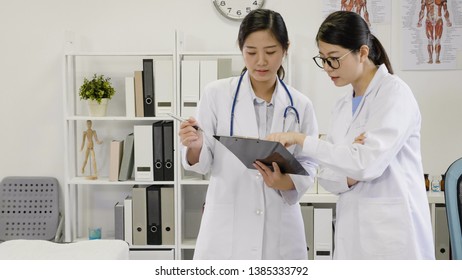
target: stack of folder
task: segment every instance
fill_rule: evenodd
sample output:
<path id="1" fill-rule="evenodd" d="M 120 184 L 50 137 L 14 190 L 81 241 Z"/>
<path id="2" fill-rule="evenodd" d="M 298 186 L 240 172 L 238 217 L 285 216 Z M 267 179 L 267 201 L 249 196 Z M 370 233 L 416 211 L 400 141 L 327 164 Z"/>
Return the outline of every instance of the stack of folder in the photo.
<path id="1" fill-rule="evenodd" d="M 131 179 L 133 172 L 135 181 L 141 181 L 145 182 L 154 181 L 174 181 L 175 172 L 174 155 L 174 142 L 173 121 L 159 121 L 149 125 L 134 125 L 134 132 L 127 135 L 126 140 L 112 140 L 110 150 L 110 160 L 109 181 L 126 181 Z"/>
<path id="2" fill-rule="evenodd" d="M 173 131 L 173 121 L 159 121 L 149 125 L 136 125 L 134 128 L 135 141 L 134 150 L 134 161 L 135 181 L 174 181 L 174 154 Z"/>
<path id="3" fill-rule="evenodd" d="M 132 195 L 127 197 L 123 203 L 116 203 L 115 208 L 115 228 L 116 238 L 125 240 L 131 245 L 174 245 L 175 241 L 174 189 L 173 186 L 159 185 L 135 185 L 132 190 Z"/>
<path id="4" fill-rule="evenodd" d="M 144 117 L 165 116 L 169 113 L 173 113 L 173 65 L 172 60 L 161 60 L 155 61 L 152 59 L 142 59 L 142 70 L 135 70 L 133 76 L 125 78 L 126 112 L 126 117 Z"/>

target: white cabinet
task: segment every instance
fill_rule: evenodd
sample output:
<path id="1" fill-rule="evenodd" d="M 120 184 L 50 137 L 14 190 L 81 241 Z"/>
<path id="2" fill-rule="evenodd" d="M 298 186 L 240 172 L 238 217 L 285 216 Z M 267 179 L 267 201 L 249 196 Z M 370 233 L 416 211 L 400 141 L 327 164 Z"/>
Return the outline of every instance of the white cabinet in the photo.
<path id="1" fill-rule="evenodd" d="M 205 85 L 214 80 L 239 75 L 244 67 L 242 56 L 240 53 L 213 52 L 177 52 L 177 59 L 178 63 L 177 72 L 177 88 L 179 92 L 180 100 L 180 112 L 183 117 L 195 116 L 197 107 L 197 102 L 200 98 Z M 178 218 L 179 222 L 178 227 L 179 244 L 178 249 L 180 259 L 191 259 L 193 254 L 202 216 L 203 207 L 205 199 L 208 183 L 208 176 L 204 176 L 191 172 L 187 172 L 179 164 L 178 205 Z M 178 162 L 182 161 L 178 156 Z"/>
<path id="2" fill-rule="evenodd" d="M 126 104 L 125 77 L 134 77 L 134 71 L 143 70 L 143 59 L 168 62 L 172 65 L 170 81 L 172 90 L 173 112 L 178 113 L 176 83 L 176 57 L 173 52 L 159 53 L 74 53 L 66 54 L 64 58 L 64 87 L 63 91 L 64 117 L 64 144 L 65 172 L 64 187 L 65 241 L 69 242 L 81 239 L 88 239 L 88 227 L 102 227 L 102 238 L 114 238 L 114 205 L 118 202 L 123 202 L 126 196 L 131 194 L 132 186 L 137 185 L 166 185 L 174 188 L 174 197 L 177 197 L 177 172 L 180 168 L 175 168 L 174 181 L 147 181 L 139 182 L 132 179 L 125 181 L 109 181 L 109 164 L 110 142 L 114 140 L 125 140 L 127 135 L 133 132 L 135 125 L 148 125 L 161 120 L 173 120 L 168 116 L 144 117 L 127 116 Z M 111 82 L 117 91 L 109 103 L 106 117 L 90 117 L 85 102 L 79 98 L 78 92 L 84 78 L 91 78 L 95 73 L 104 75 L 111 78 Z M 93 167 L 93 162 L 87 162 L 85 175 L 81 172 L 85 151 L 81 151 L 83 131 L 87 129 L 87 120 L 92 121 L 92 129 L 96 131 L 98 138 L 104 143 L 94 145 L 98 179 L 92 180 L 87 178 L 88 170 Z M 144 247 L 150 249 L 157 249 L 176 253 L 176 238 L 175 243 L 171 245 L 149 245 Z M 175 121 L 174 126 L 174 143 L 177 143 L 177 125 Z M 177 204 L 175 198 L 174 215 L 176 224 Z M 178 158 L 176 147 L 174 153 L 174 158 Z M 180 164 L 175 162 L 176 167 Z M 95 174 L 94 170 L 90 173 Z"/>
<path id="3" fill-rule="evenodd" d="M 437 258 L 441 256 L 441 252 L 437 252 L 442 248 L 438 248 L 437 240 L 438 230 L 440 235 L 445 234 L 447 233 L 441 230 L 437 228 L 438 224 L 437 218 L 438 216 L 438 209 L 441 216 L 441 211 L 440 206 L 443 206 L 445 202 L 444 192 L 435 192 L 427 191 L 427 195 L 430 211 L 433 234 L 433 236 L 436 248 L 436 254 Z M 301 197 L 300 203 L 305 206 L 312 205 L 316 208 L 333 208 L 333 214 L 335 217 L 335 207 L 338 197 L 338 196 L 327 192 L 319 186 L 315 185 L 315 189 L 321 190 L 321 193 L 310 193 L 308 192 Z M 313 221 L 309 217 L 305 217 L 305 224 L 306 229 L 310 229 L 311 230 L 306 232 L 313 232 Z M 313 251 L 309 255 L 313 260 Z M 311 227 L 306 221 L 307 221 L 311 221 Z M 448 236 L 444 236 L 441 238 L 448 238 Z M 307 243 L 309 247 L 309 242 L 307 242 Z"/>

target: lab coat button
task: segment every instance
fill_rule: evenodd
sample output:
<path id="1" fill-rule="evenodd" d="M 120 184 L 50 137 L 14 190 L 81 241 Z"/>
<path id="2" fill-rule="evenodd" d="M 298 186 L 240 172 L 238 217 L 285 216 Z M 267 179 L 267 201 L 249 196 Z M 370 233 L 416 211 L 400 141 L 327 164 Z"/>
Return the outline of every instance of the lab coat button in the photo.
<path id="1" fill-rule="evenodd" d="M 262 215 L 263 214 L 263 210 L 258 209 L 254 212 L 258 215 Z"/>

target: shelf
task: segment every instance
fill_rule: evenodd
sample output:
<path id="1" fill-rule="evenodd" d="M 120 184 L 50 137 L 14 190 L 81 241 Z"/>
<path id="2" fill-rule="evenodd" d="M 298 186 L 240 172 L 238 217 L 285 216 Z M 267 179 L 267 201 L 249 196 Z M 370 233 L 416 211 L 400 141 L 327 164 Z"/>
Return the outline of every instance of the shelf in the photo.
<path id="1" fill-rule="evenodd" d="M 315 194 L 309 193 L 311 194 L 305 193 L 300 200 L 300 203 L 336 203 L 338 199 L 338 196 L 333 194 Z M 428 201 L 430 204 L 439 203 L 445 203 L 444 192 L 427 192 Z"/>
<path id="2" fill-rule="evenodd" d="M 83 236 L 81 237 L 76 238 L 71 242 L 75 243 L 73 242 L 79 242 L 91 240 L 87 237 L 89 236 Z M 100 239 L 90 239 L 93 240 L 115 240 L 115 237 L 113 236 L 106 236 L 108 237 L 104 237 Z"/>
<path id="3" fill-rule="evenodd" d="M 175 245 L 130 245 L 129 248 L 131 250 L 142 250 L 159 249 L 175 249 Z"/>
<path id="4" fill-rule="evenodd" d="M 433 203 L 440 203 L 444 204 L 445 202 L 444 192 L 433 192 L 429 191 L 427 192 L 428 202 L 432 204 Z"/>
<path id="5" fill-rule="evenodd" d="M 106 177 L 99 178 L 95 180 L 86 179 L 85 177 L 74 177 L 67 183 L 69 184 L 82 185 L 172 185 L 176 183 L 173 181 L 137 181 L 133 180 L 121 181 L 111 181 Z"/>
<path id="6" fill-rule="evenodd" d="M 300 203 L 336 203 L 338 199 L 338 196 L 333 194 L 319 194 L 305 193 L 300 200 Z"/>
<path id="7" fill-rule="evenodd" d="M 184 239 L 182 243 L 181 244 L 181 248 L 179 249 L 194 249 L 196 244 L 196 239 Z"/>
<path id="8" fill-rule="evenodd" d="M 145 52 L 116 52 L 112 53 L 100 52 L 71 52 L 64 54 L 67 56 L 145 56 L 160 57 L 164 56 L 168 57 L 172 57 L 174 54 L 170 52 L 163 52 L 155 53 L 147 51 Z"/>
<path id="9" fill-rule="evenodd" d="M 109 121 L 152 121 L 169 120 L 173 120 L 172 118 L 166 115 L 164 118 L 164 116 L 152 117 L 134 117 L 116 116 L 94 117 L 81 115 L 83 116 L 70 116 L 66 117 L 66 120 L 71 121 L 84 121 L 88 120 Z"/>
<path id="10" fill-rule="evenodd" d="M 209 184 L 209 180 L 193 179 L 184 179 L 180 181 L 181 186 L 182 185 L 207 185 Z"/>
<path id="11" fill-rule="evenodd" d="M 217 56 L 218 57 L 222 57 L 241 56 L 243 55 L 239 52 L 231 52 L 233 53 L 227 52 L 198 52 L 184 51 L 180 51 L 178 54 L 181 56 L 196 56 L 213 57 Z"/>

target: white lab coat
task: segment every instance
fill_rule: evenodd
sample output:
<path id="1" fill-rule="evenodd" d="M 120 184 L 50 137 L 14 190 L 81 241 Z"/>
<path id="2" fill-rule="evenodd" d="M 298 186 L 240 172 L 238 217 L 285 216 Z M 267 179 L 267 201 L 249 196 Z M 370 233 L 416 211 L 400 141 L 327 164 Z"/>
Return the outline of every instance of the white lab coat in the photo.
<path id="1" fill-rule="evenodd" d="M 352 91 L 337 102 L 332 111 L 332 123 L 326 142 L 313 137 L 306 137 L 303 150 L 310 156 L 316 158 L 321 167 L 319 173 L 319 184 L 330 191 L 339 194 L 336 211 L 335 244 L 334 259 L 434 259 L 434 249 L 428 200 L 426 194 L 421 160 L 420 139 L 421 115 L 416 101 L 410 88 L 396 76 L 389 74 L 386 66 L 382 65 L 378 69 L 354 115 L 352 115 Z M 362 132 L 366 132 L 365 145 L 353 144 L 354 138 Z M 351 188 L 347 187 L 346 176 L 361 181 Z"/>
<path id="2" fill-rule="evenodd" d="M 267 187 L 257 171 L 248 169 L 230 152 L 221 144 L 212 139 L 212 135 L 230 136 L 231 108 L 239 77 L 217 80 L 207 86 L 199 104 L 197 119 L 205 134 L 203 145 L 198 163 L 192 166 L 186 161 L 186 148 L 182 145 L 182 163 L 185 169 L 204 174 L 210 171 L 211 177 L 207 192 L 205 206 L 195 250 L 194 259 L 307 259 L 307 254 L 304 227 L 298 200 L 313 183 L 317 166 L 303 154 L 300 147 L 290 149 L 311 176 L 290 175 L 297 189 L 289 191 L 278 191 Z M 249 77 L 247 72 L 242 81 L 235 109 L 234 126 L 234 136 L 259 137 Z M 302 132 L 314 136 L 318 134 L 317 123 L 311 101 L 295 89 L 289 87 L 295 106 L 299 112 Z M 287 93 L 279 82 L 276 89 L 274 114 L 271 132 L 281 132 L 283 124 L 283 111 L 290 103 Z M 299 130 L 294 117 L 294 113 L 290 113 L 286 121 L 285 130 Z"/>

